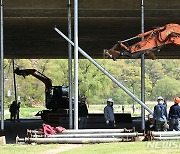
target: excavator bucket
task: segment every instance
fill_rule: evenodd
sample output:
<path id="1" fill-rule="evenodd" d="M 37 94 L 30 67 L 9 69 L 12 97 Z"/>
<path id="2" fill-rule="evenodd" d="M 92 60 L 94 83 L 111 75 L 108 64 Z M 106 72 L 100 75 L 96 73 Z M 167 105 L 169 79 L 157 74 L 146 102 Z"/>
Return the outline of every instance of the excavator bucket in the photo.
<path id="1" fill-rule="evenodd" d="M 23 70 L 21 70 L 18 68 L 17 67 L 14 71 L 15 74 L 20 75 L 22 75 L 25 79 L 25 76 L 28 76 L 29 75 L 27 71 Z"/>
<path id="2" fill-rule="evenodd" d="M 105 48 L 104 53 L 106 58 L 110 58 L 114 60 L 114 61 L 119 57 L 120 53 L 120 52 L 113 49 L 108 50 L 106 49 Z"/>
<path id="3" fill-rule="evenodd" d="M 155 60 L 156 58 L 155 54 L 153 54 L 155 53 L 151 51 L 147 51 L 146 53 L 150 59 Z"/>

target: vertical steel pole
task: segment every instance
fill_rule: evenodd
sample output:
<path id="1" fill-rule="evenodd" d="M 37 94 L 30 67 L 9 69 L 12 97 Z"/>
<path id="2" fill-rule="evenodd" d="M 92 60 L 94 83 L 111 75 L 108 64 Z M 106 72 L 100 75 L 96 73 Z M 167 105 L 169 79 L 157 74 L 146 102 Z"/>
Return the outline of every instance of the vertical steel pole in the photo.
<path id="1" fill-rule="evenodd" d="M 69 42 L 68 44 L 68 56 L 69 54 L 68 62 L 69 78 L 69 129 L 72 129 L 73 127 L 73 122 L 72 107 L 72 46 Z M 72 36 L 71 29 L 72 26 L 71 21 L 71 0 L 68 0 L 68 6 L 67 4 L 68 8 L 68 37 L 71 41 L 72 40 Z"/>
<path id="2" fill-rule="evenodd" d="M 1 14 L 1 18 L 0 16 L 1 20 L 0 18 L 1 24 L 1 29 L 0 27 L 1 33 L 1 63 L 0 61 L 1 69 L 1 82 L 0 80 L 1 84 L 0 82 L 1 88 L 0 86 L 1 92 L 1 131 L 3 134 L 4 128 L 4 48 L 3 44 L 4 44 L 3 40 L 4 42 L 3 37 L 3 0 L 1 0 L 1 12 L 0 10 Z"/>
<path id="3" fill-rule="evenodd" d="M 16 77 L 14 72 L 15 68 L 14 59 L 12 60 L 13 68 L 13 76 L 14 88 L 15 100 L 17 103 L 17 94 L 16 81 Z"/>
<path id="4" fill-rule="evenodd" d="M 141 101 L 145 103 L 145 63 L 144 54 L 142 54 L 141 59 Z M 144 0 L 141 0 L 141 33 L 144 33 Z M 141 106 L 141 115 L 142 119 L 141 124 L 141 129 L 144 130 L 145 128 L 145 110 L 143 106 Z M 143 37 L 142 40 L 144 39 Z"/>
<path id="5" fill-rule="evenodd" d="M 77 130 L 78 130 L 78 46 L 79 48 L 78 43 L 78 0 L 74 0 L 74 75 L 75 85 L 74 83 L 75 89 L 74 87 L 75 91 L 75 95 L 73 96 L 75 96 L 74 105 L 74 129 Z"/>

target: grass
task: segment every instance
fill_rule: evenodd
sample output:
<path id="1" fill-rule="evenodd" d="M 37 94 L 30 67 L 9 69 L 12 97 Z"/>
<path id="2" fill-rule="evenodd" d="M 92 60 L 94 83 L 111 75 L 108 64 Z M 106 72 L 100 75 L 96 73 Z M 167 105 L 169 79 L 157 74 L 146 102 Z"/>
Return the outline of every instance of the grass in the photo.
<path id="1" fill-rule="evenodd" d="M 79 148 L 73 149 L 63 152 L 61 153 L 64 154 L 80 154 L 78 153 L 87 154 L 91 154 L 89 153 L 96 154 L 134 154 L 138 154 L 142 153 L 153 154 L 161 153 L 166 154 L 166 153 L 171 154 L 179 154 L 180 145 L 180 141 L 173 141 L 172 145 L 176 145 L 177 146 L 166 147 L 168 146 L 161 147 L 162 144 L 166 145 L 170 144 L 170 141 L 162 141 L 160 142 L 156 142 L 156 144 L 153 143 L 155 142 L 129 142 L 111 143 L 105 143 L 97 144 L 85 145 Z M 155 145 L 155 148 L 152 148 L 150 145 L 151 143 Z"/>
<path id="2" fill-rule="evenodd" d="M 25 108 L 21 108 L 20 111 L 20 118 L 36 118 L 35 114 L 39 111 L 42 110 L 46 109 L 44 108 L 37 108 L 27 107 Z M 9 119 L 10 117 L 10 113 L 8 109 L 5 109 L 5 119 Z"/>
<path id="3" fill-rule="evenodd" d="M 21 107 L 20 110 L 20 118 L 35 118 L 35 115 L 38 111 L 46 109 L 47 108 L 33 107 Z M 135 113 L 132 113 L 132 104 L 130 105 L 124 105 L 125 111 L 124 113 L 131 113 L 132 116 L 140 116 L 141 114 L 141 106 L 137 103 L 135 103 L 136 108 Z M 104 108 L 106 105 L 107 104 L 94 105 L 90 104 L 88 109 L 89 111 L 89 113 L 102 113 L 104 112 Z M 115 104 L 114 107 L 114 112 L 117 113 L 122 113 L 122 105 L 119 105 Z M 156 102 L 146 102 L 146 103 L 153 111 L 153 107 L 158 103 Z M 9 119 L 10 115 L 9 110 L 8 108 L 5 108 L 5 119 Z M 168 110 L 170 107 L 173 103 L 174 102 L 168 102 Z M 146 112 L 146 116 L 148 113 L 149 112 Z"/>
<path id="4" fill-rule="evenodd" d="M 50 152 L 51 149 L 53 152 L 51 150 L 51 154 L 53 153 L 72 154 L 123 154 L 140 154 L 138 153 L 155 154 L 159 153 L 168 154 L 179 154 L 180 146 L 180 140 L 172 140 L 170 141 L 158 141 L 138 142 L 122 142 L 110 143 L 90 144 L 83 144 L 82 146 L 64 151 L 65 152 L 59 151 L 59 150 L 66 146 L 71 146 L 67 144 L 47 144 L 37 145 L 39 144 L 31 145 L 17 145 L 13 144 L 9 145 L 1 145 L 0 148 L 0 154 L 25 154 L 23 153 L 30 154 L 37 154 Z"/>
<path id="5" fill-rule="evenodd" d="M 47 108 L 33 107 L 21 107 L 20 110 L 20 118 L 35 118 L 35 115 L 38 111 L 46 109 Z M 141 114 L 141 106 L 136 102 L 135 104 L 136 108 L 135 113 L 132 113 L 132 104 L 130 105 L 124 105 L 125 111 L 124 113 L 131 113 L 132 116 L 140 116 Z M 89 111 L 89 113 L 102 113 L 104 112 L 104 108 L 106 105 L 107 104 L 94 105 L 90 104 L 88 109 Z M 122 113 L 122 105 L 115 104 L 114 107 L 114 112 L 117 113 Z M 158 103 L 156 102 L 146 102 L 146 103 L 149 107 L 150 108 L 153 110 L 154 106 Z M 9 110 L 8 108 L 5 108 L 5 119 L 9 119 L 10 115 Z M 173 102 L 168 102 L 168 110 L 172 104 L 173 106 Z M 146 112 L 146 116 L 148 113 L 149 112 Z"/>
<path id="6" fill-rule="evenodd" d="M 41 108 L 37 107 L 39 108 L 31 107 L 21 107 L 20 110 L 20 118 L 35 118 L 35 114 L 39 111 L 41 110 L 45 110 L 47 108 Z M 89 111 L 89 113 L 103 113 L 104 111 L 104 107 L 107 105 L 90 105 L 88 109 Z M 115 112 L 118 113 L 122 113 L 122 110 L 120 105 L 114 105 Z M 131 113 L 132 111 L 132 107 L 129 105 L 125 105 L 125 113 Z M 10 118 L 10 114 L 9 109 L 6 108 L 5 111 L 5 119 L 9 119 Z M 132 115 L 136 116 L 139 116 L 140 114 L 140 112 L 138 108 L 135 114 Z"/>
<path id="7" fill-rule="evenodd" d="M 37 107 L 39 108 L 31 107 L 21 107 L 20 110 L 20 119 L 27 118 L 38 118 L 34 115 L 39 111 L 44 110 L 46 110 L 46 108 L 41 108 Z M 89 111 L 89 113 L 103 113 L 105 105 L 90 105 L 88 109 Z M 133 115 L 132 110 L 132 109 L 130 105 L 125 105 L 125 113 L 131 113 L 133 117 L 134 116 L 140 116 L 140 108 L 136 110 L 136 111 Z M 114 105 L 115 113 L 122 113 L 121 106 L 118 105 Z M 10 114 L 9 109 L 6 108 L 5 111 L 5 119 L 10 119 Z"/>
<path id="8" fill-rule="evenodd" d="M 22 145 L 16 144 L 18 145 L 14 144 L 8 144 L 6 145 L 0 145 L 0 154 L 38 154 L 44 151 L 45 152 L 50 149 L 55 149 L 60 147 L 60 145 L 58 144 L 52 144 L 46 145 L 48 144 L 42 145 Z"/>
<path id="9" fill-rule="evenodd" d="M 46 109 L 47 108 L 33 107 L 21 107 L 20 110 L 20 118 L 36 118 L 35 115 L 38 111 Z M 132 113 L 132 105 L 124 105 L 125 111 L 124 113 L 131 113 L 132 116 L 140 116 L 141 114 L 141 109 L 140 105 L 136 103 L 135 105 L 136 107 L 135 113 Z M 88 109 L 89 111 L 89 113 L 102 113 L 104 112 L 104 108 L 106 105 L 107 104 L 94 105 L 90 104 Z M 122 105 L 119 105 L 115 104 L 114 107 L 114 112 L 117 113 L 122 113 Z M 5 119 L 9 119 L 10 117 L 9 109 L 7 108 L 5 108 Z M 156 102 L 147 102 L 147 104 L 152 110 L 153 108 L 157 103 L 158 102 Z M 148 114 L 147 111 L 146 114 Z M 170 103 L 169 106 L 170 108 Z"/>

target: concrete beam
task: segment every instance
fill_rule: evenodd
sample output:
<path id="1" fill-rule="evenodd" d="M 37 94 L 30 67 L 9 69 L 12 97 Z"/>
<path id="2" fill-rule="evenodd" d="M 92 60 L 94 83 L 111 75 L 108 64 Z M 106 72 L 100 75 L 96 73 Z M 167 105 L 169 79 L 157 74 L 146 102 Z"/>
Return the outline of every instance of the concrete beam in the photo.
<path id="1" fill-rule="evenodd" d="M 85 0 L 81 0 L 79 3 L 79 8 L 95 8 L 102 9 L 100 8 L 117 9 L 126 9 L 124 8 L 133 9 L 139 9 L 141 4 L 139 0 L 110 0 L 112 1 L 106 0 L 93 0 L 89 1 Z M 25 0 L 5 0 L 4 3 L 5 8 L 66 8 L 67 4 L 67 0 Z M 171 1 L 167 0 L 160 1 L 154 0 L 146 0 L 144 6 L 145 4 L 145 8 L 150 9 L 148 8 L 155 9 L 179 9 L 179 0 L 175 0 Z"/>
<path id="2" fill-rule="evenodd" d="M 52 29 L 55 25 L 59 28 L 67 35 L 67 0 L 25 0 L 6 0 L 4 3 L 4 37 L 5 47 L 4 45 L 5 58 L 68 58 L 67 44 L 64 40 L 59 38 Z M 79 1 L 79 40 L 81 47 L 85 50 L 94 58 L 102 58 L 103 49 L 112 47 L 116 41 L 126 39 L 135 36 L 141 32 L 140 7 L 140 0 L 134 0 L 92 0 L 90 1 L 84 0 Z M 162 26 L 169 23 L 180 23 L 180 5 L 179 0 L 174 0 L 171 2 L 168 0 L 161 1 L 153 0 L 145 0 L 145 32 L 155 27 Z M 174 47 L 164 49 L 159 53 L 157 54 L 157 58 L 180 58 L 179 48 Z"/>

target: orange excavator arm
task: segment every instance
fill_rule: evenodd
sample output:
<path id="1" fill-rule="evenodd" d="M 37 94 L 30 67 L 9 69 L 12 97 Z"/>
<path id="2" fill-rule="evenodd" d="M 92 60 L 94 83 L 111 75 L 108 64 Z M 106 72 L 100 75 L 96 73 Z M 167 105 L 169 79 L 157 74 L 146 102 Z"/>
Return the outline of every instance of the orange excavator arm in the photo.
<path id="1" fill-rule="evenodd" d="M 142 54 L 148 54 L 153 60 L 154 58 L 154 52 L 156 51 L 160 51 L 161 48 L 167 44 L 180 45 L 180 25 L 178 24 L 168 24 L 166 25 L 149 31 L 138 35 L 132 38 L 127 40 L 128 41 L 137 38 L 144 38 L 143 40 L 136 43 L 130 46 L 126 46 L 126 45 L 122 43 L 127 41 L 119 41 L 110 49 L 105 51 L 106 56 L 107 56 L 115 60 L 120 56 L 128 57 L 132 57 L 136 58 L 140 56 Z"/>
<path id="2" fill-rule="evenodd" d="M 44 83 L 46 88 L 51 88 L 52 87 L 52 83 L 51 79 L 50 79 L 38 71 L 34 69 L 23 69 L 15 68 L 17 69 L 13 72 L 18 75 L 22 75 L 24 77 L 30 75 L 31 75 L 38 79 Z"/>

